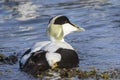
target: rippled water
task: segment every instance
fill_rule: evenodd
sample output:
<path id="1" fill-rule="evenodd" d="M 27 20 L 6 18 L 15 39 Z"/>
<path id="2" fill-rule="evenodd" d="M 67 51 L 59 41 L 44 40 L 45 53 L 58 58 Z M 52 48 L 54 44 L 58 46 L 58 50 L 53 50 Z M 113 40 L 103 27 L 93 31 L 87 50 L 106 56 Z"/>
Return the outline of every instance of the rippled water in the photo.
<path id="1" fill-rule="evenodd" d="M 78 52 L 80 60 L 80 65 L 79 63 L 80 68 L 87 69 L 91 66 L 102 69 L 116 68 L 119 69 L 120 65 L 120 34 L 119 36 L 120 30 L 120 1 L 118 0 L 58 0 L 60 1 L 54 0 L 5 0 L 1 0 L 0 3 L 0 53 L 4 53 L 6 55 L 10 55 L 14 53 L 15 52 L 17 52 L 19 57 L 27 48 L 28 48 L 32 46 L 35 42 L 40 41 L 48 40 L 49 39 L 46 33 L 46 30 L 48 22 L 50 18 L 56 15 L 65 15 L 69 17 L 71 21 L 72 22 L 77 24 L 86 29 L 86 31 L 85 32 L 77 33 L 72 34 L 67 36 L 65 40 L 73 46 Z M 29 80 L 33 79 L 32 77 L 27 75 L 24 73 L 19 71 L 19 68 L 18 63 L 14 65 L 0 65 L 0 71 L 1 71 L 6 74 L 0 75 L 0 79 L 5 80 L 22 80 L 20 79 L 26 80 L 30 79 Z M 9 69 L 12 71 L 5 71 Z"/>

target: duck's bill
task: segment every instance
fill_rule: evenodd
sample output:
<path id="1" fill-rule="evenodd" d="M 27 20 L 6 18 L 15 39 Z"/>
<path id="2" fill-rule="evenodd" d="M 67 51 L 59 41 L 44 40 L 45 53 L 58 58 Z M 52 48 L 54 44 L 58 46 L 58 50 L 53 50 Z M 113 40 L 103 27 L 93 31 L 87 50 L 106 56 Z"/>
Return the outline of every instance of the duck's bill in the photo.
<path id="1" fill-rule="evenodd" d="M 81 32 L 85 31 L 85 29 L 76 25 L 71 23 L 71 25 L 77 29 L 76 31 L 80 31 Z"/>

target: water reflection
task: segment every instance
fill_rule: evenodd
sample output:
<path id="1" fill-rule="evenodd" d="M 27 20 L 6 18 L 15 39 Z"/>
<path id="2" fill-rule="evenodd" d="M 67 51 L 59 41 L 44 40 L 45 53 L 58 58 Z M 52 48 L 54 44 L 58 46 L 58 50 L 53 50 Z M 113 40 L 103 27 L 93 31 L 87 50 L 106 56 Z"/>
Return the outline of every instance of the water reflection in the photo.
<path id="1" fill-rule="evenodd" d="M 67 9 L 74 8 L 79 8 L 84 7 L 88 8 L 89 7 L 100 8 L 101 6 L 99 5 L 106 4 L 104 5 L 109 5 L 111 3 L 108 3 L 108 0 L 76 0 L 78 1 L 65 2 L 61 3 L 63 2 L 57 4 L 51 5 L 48 6 L 61 7 L 63 7 L 68 6 L 69 8 Z"/>
<path id="2" fill-rule="evenodd" d="M 27 20 L 35 18 L 39 16 L 38 12 L 37 14 L 38 7 L 31 2 L 24 2 L 26 3 L 21 3 L 17 8 L 17 10 L 19 15 L 20 16 L 15 19 L 19 20 Z"/>
<path id="3" fill-rule="evenodd" d="M 5 0 L 4 3 L 3 7 L 5 7 L 3 8 L 9 11 L 11 11 L 11 14 L 7 15 L 6 18 L 3 19 L 10 19 L 14 18 L 12 19 L 22 20 L 26 20 L 33 19 L 39 16 L 38 11 L 38 6 L 34 4 L 33 3 L 33 2 L 22 0 L 24 1 L 19 0 L 21 1 L 17 0 L 10 0 L 12 1 L 8 0 Z M 39 4 L 39 9 L 41 7 Z"/>

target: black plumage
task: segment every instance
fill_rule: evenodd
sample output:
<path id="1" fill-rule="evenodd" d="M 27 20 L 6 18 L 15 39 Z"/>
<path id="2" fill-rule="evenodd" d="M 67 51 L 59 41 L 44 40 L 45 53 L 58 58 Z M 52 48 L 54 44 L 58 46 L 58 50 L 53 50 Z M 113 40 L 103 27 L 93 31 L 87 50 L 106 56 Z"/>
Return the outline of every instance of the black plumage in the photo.
<path id="1" fill-rule="evenodd" d="M 57 53 L 58 53 L 62 56 L 61 61 L 57 63 L 59 68 L 69 68 L 78 67 L 79 61 L 78 55 L 77 55 L 76 51 L 68 49 L 59 48 L 56 52 Z"/>
<path id="2" fill-rule="evenodd" d="M 59 17 L 55 20 L 54 24 L 57 24 L 61 25 L 66 23 L 70 23 L 69 19 L 65 16 L 61 16 Z"/>
<path id="3" fill-rule="evenodd" d="M 32 54 L 28 59 L 25 64 L 21 67 L 21 70 L 26 72 L 30 74 L 34 74 L 33 75 L 37 74 L 42 71 L 46 70 L 51 66 L 49 66 L 47 61 L 45 57 L 46 53 L 46 51 L 43 51 L 41 50 L 33 53 Z M 20 64 L 21 64 L 21 63 L 20 62 Z"/>

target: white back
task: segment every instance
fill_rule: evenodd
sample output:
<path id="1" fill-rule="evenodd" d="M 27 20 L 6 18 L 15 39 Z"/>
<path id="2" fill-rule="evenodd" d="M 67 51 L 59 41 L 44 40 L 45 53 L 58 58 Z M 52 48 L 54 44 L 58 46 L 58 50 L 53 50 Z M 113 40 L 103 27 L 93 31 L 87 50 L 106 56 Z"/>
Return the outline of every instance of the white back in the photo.
<path id="1" fill-rule="evenodd" d="M 55 52 L 57 49 L 62 48 L 66 49 L 70 49 L 74 50 L 73 47 L 66 42 L 59 41 L 56 41 L 52 42 L 43 49 L 46 51 L 51 52 Z"/>
<path id="2" fill-rule="evenodd" d="M 32 48 L 31 54 L 33 52 L 35 52 L 42 49 L 43 48 L 48 45 L 51 41 L 44 41 L 42 42 L 37 42 Z"/>

